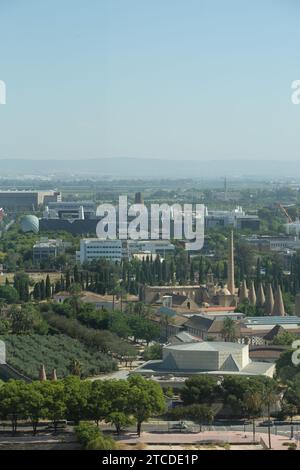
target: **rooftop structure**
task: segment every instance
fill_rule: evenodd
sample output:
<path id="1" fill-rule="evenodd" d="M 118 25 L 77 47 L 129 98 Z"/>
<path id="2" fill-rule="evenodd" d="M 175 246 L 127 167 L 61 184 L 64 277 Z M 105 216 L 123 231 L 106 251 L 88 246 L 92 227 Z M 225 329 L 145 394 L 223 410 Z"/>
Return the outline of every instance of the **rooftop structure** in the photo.
<path id="1" fill-rule="evenodd" d="M 250 317 L 244 318 L 242 322 L 244 326 L 248 327 L 256 327 L 267 326 L 271 328 L 272 328 L 276 325 L 282 325 L 286 326 L 291 325 L 300 325 L 300 318 L 296 316 L 263 316 L 261 317 Z"/>
<path id="2" fill-rule="evenodd" d="M 39 220 L 36 216 L 32 215 L 27 215 L 22 218 L 20 223 L 22 232 L 26 233 L 31 232 L 35 233 L 35 234 L 39 233 Z"/>
<path id="3" fill-rule="evenodd" d="M 43 214 L 43 218 L 50 219 L 78 219 L 82 220 L 86 218 L 90 218 L 96 216 L 96 209 L 94 201 L 61 201 L 59 202 L 50 202 L 46 208 Z"/>
<path id="4" fill-rule="evenodd" d="M 169 338 L 169 343 L 173 345 L 176 344 L 190 343 L 197 342 L 201 341 L 201 339 L 197 337 L 192 335 L 185 331 L 182 331 Z"/>

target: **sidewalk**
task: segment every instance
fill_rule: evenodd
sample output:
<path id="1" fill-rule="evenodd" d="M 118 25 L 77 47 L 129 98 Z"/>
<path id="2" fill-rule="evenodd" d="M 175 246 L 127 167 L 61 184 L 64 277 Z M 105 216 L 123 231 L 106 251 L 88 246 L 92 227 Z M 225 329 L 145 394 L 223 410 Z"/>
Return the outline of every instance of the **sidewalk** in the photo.
<path id="1" fill-rule="evenodd" d="M 123 444 L 134 444 L 140 442 L 140 443 L 161 445 L 172 444 L 183 445 L 183 446 L 195 444 L 207 443 L 212 442 L 216 443 L 218 442 L 222 443 L 226 442 L 232 444 L 241 444 L 252 445 L 252 432 L 230 431 L 225 432 L 223 431 L 203 431 L 205 432 L 191 434 L 181 433 L 149 433 L 145 432 L 141 434 L 140 439 L 134 434 L 128 434 L 120 439 Z M 288 446 L 282 443 L 291 443 L 297 441 L 292 441 L 283 436 L 277 435 L 271 435 L 272 450 L 287 450 Z M 268 448 L 268 433 L 262 433 L 256 432 L 256 442 L 264 441 L 265 448 Z"/>

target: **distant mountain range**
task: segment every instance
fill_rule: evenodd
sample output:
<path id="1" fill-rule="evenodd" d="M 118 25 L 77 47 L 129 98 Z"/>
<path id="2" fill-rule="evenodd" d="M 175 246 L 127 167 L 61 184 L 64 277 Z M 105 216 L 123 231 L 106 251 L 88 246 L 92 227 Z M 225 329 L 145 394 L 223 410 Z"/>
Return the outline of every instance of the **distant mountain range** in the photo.
<path id="1" fill-rule="evenodd" d="M 125 157 L 121 158 L 87 159 L 77 160 L 58 160 L 0 159 L 1 166 L 0 177 L 34 176 L 71 177 L 86 177 L 121 178 L 141 178 L 145 179 L 156 178 L 164 179 L 173 178 L 218 178 L 223 176 L 241 178 L 288 178 L 300 178 L 300 161 L 238 160 L 220 160 L 216 161 L 194 160 L 138 159 Z"/>

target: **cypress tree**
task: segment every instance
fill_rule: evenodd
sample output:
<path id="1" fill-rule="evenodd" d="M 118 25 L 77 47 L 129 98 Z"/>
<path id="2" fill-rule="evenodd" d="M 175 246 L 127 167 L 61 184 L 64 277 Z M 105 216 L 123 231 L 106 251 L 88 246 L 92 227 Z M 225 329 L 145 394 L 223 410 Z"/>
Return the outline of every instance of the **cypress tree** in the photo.
<path id="1" fill-rule="evenodd" d="M 79 283 L 80 281 L 79 273 L 77 263 L 74 267 L 74 281 L 75 283 Z"/>
<path id="2" fill-rule="evenodd" d="M 51 298 L 51 286 L 49 274 L 48 274 L 46 278 L 45 291 L 45 295 L 47 299 Z"/>
<path id="3" fill-rule="evenodd" d="M 40 283 L 38 282 L 36 283 L 35 284 L 33 292 L 33 296 L 35 300 L 41 300 Z"/>
<path id="4" fill-rule="evenodd" d="M 40 284 L 41 300 L 45 300 L 46 295 L 45 282 L 43 279 L 40 283 Z"/>
<path id="5" fill-rule="evenodd" d="M 65 286 L 68 291 L 71 285 L 70 274 L 68 270 L 66 273 L 66 279 Z"/>

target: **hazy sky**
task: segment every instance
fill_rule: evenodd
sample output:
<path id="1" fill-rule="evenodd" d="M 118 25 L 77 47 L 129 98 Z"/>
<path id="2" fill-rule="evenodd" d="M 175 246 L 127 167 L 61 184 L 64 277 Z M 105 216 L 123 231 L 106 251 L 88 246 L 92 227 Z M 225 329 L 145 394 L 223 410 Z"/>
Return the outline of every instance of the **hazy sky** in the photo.
<path id="1" fill-rule="evenodd" d="M 214 159 L 238 158 L 243 159 L 300 159 L 300 106 L 291 105 L 291 82 L 300 78 L 300 0 L 16 0 L 0 0 L 0 78 L 7 84 L 7 105 L 0 105 L 0 158 L 83 158 L 112 157 Z"/>

